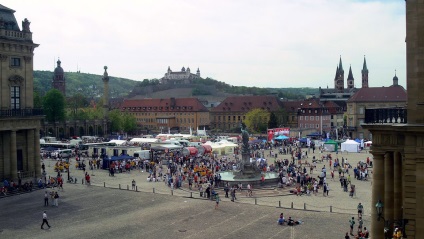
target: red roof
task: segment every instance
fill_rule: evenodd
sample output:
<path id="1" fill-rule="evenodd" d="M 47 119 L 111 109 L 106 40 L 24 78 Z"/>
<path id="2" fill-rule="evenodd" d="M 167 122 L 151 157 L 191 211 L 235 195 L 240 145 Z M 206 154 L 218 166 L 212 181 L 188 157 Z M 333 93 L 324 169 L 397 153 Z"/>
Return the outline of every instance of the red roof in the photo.
<path id="1" fill-rule="evenodd" d="M 125 100 L 121 106 L 121 110 L 142 111 L 153 111 L 176 112 L 208 112 L 207 108 L 196 98 L 169 98 L 167 99 L 143 99 Z"/>
<path id="2" fill-rule="evenodd" d="M 405 89 L 401 86 L 397 85 L 398 86 L 382 87 L 378 87 L 362 88 L 351 97 L 348 101 L 349 102 L 407 102 L 407 94 Z"/>
<path id="3" fill-rule="evenodd" d="M 274 96 L 232 96 L 227 98 L 217 106 L 212 109 L 211 112 L 247 112 L 253 109 L 259 108 L 270 111 L 277 111 L 283 108 L 282 102 L 278 98 Z"/>

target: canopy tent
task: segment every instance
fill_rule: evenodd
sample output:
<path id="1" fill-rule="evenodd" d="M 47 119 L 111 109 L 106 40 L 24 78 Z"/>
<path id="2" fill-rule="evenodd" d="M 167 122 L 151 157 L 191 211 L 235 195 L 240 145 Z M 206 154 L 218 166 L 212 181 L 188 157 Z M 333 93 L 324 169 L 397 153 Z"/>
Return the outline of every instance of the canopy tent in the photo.
<path id="1" fill-rule="evenodd" d="M 354 140 L 348 140 L 341 144 L 341 149 L 342 151 L 353 152 L 359 152 L 360 150 L 360 143 L 359 143 Z"/>
<path id="2" fill-rule="evenodd" d="M 120 156 L 113 156 L 109 158 L 103 158 L 103 169 L 107 169 L 111 166 L 110 165 L 113 161 L 117 161 L 126 160 L 135 159 L 133 158 L 135 157 L 126 155 L 122 155 Z"/>
<path id="3" fill-rule="evenodd" d="M 308 139 L 306 138 L 300 138 L 298 141 L 302 143 L 307 143 L 308 141 Z"/>
<path id="4" fill-rule="evenodd" d="M 124 144 L 124 143 L 128 141 L 125 140 L 110 140 L 109 143 L 114 143 L 119 146 L 120 145 Z"/>
<path id="5" fill-rule="evenodd" d="M 327 141 L 323 144 L 324 150 L 325 151 L 327 151 L 334 152 L 338 150 L 338 143 L 333 140 L 329 140 Z"/>
<path id="6" fill-rule="evenodd" d="M 285 140 L 290 138 L 284 135 L 280 135 L 277 137 L 273 139 L 276 140 Z"/>
<path id="7" fill-rule="evenodd" d="M 372 141 L 368 141 L 364 142 L 365 147 L 370 147 L 372 145 Z"/>
<path id="8" fill-rule="evenodd" d="M 216 143 L 212 143 L 211 141 L 206 142 L 204 145 L 208 145 L 210 146 L 213 153 L 222 154 L 220 155 L 233 154 L 234 152 L 234 148 L 239 146 L 237 144 L 224 140 L 223 140 Z"/>
<path id="9" fill-rule="evenodd" d="M 358 143 L 361 143 L 361 140 L 358 138 L 357 137 L 354 141 Z"/>

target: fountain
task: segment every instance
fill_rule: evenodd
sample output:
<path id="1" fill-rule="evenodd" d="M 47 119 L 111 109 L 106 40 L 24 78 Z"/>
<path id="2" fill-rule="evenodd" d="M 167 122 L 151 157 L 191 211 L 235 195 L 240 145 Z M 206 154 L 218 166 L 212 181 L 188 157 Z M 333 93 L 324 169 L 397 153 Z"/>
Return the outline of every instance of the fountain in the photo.
<path id="1" fill-rule="evenodd" d="M 227 183 L 227 182 L 231 185 L 242 183 L 243 185 L 250 184 L 254 186 L 277 185 L 279 180 L 279 175 L 275 172 L 263 172 L 258 168 L 255 160 L 251 161 L 250 155 L 251 157 L 249 142 L 249 134 L 247 130 L 246 126 L 242 121 L 241 125 L 242 139 L 242 157 L 240 165 L 240 170 L 238 171 L 220 172 L 222 182 Z M 263 174 L 265 180 L 262 184 L 261 180 Z"/>

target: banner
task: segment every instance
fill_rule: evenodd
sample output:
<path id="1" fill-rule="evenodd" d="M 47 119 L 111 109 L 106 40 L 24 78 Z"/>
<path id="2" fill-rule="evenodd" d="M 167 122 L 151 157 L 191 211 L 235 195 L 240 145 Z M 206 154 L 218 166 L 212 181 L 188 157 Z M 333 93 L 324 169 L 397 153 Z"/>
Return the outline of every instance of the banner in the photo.
<path id="1" fill-rule="evenodd" d="M 278 136 L 278 135 L 282 135 L 289 136 L 290 132 L 290 128 L 274 128 L 276 129 L 272 129 L 274 130 L 274 134 Z"/>
<path id="2" fill-rule="evenodd" d="M 268 129 L 267 132 L 268 136 L 267 140 L 270 141 L 273 139 L 274 133 L 274 129 Z"/>

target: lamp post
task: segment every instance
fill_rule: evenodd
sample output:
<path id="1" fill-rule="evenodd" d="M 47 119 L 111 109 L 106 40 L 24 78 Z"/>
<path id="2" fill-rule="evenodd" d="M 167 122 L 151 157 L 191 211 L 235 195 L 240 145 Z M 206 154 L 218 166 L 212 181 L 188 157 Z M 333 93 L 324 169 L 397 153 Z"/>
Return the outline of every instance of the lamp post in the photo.
<path id="1" fill-rule="evenodd" d="M 383 218 L 384 226 L 384 233 L 385 239 L 389 239 L 393 237 L 391 237 L 390 225 L 396 225 L 397 229 L 399 227 L 401 228 L 397 230 L 400 230 L 402 238 L 407 238 L 405 227 L 409 220 L 407 219 L 386 220 L 383 215 L 384 203 L 380 200 L 379 199 L 375 206 L 377 213 L 377 221 L 379 221 Z"/>

